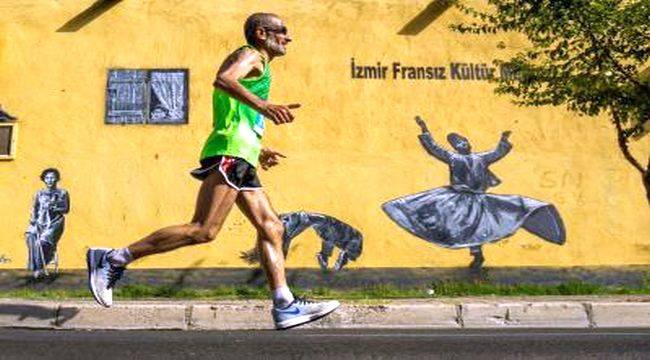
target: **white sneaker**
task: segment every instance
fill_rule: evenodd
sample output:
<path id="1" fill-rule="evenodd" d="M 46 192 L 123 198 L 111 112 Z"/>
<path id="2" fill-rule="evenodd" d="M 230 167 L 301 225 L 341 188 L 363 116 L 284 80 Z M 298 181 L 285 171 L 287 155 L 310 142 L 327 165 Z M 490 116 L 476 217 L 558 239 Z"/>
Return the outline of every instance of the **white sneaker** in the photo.
<path id="1" fill-rule="evenodd" d="M 88 275 L 88 284 L 95 300 L 101 305 L 105 307 L 112 307 L 112 290 L 115 284 L 121 277 L 125 268 L 111 265 L 106 256 L 113 249 L 101 248 L 90 248 L 87 252 L 86 256 Z"/>
<path id="2" fill-rule="evenodd" d="M 308 323 L 326 316 L 340 306 L 339 302 L 334 300 L 330 301 L 316 302 L 307 300 L 303 298 L 296 297 L 290 305 L 283 309 L 273 308 L 272 313 L 276 329 L 282 330 Z"/>

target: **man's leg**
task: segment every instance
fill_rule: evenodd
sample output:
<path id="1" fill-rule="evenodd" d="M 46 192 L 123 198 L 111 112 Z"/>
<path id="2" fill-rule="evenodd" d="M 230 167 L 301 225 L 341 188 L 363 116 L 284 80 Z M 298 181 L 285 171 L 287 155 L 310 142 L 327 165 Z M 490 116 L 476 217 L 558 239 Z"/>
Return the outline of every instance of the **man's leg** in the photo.
<path id="1" fill-rule="evenodd" d="M 260 263 L 266 274 L 270 289 L 273 290 L 286 286 L 286 281 L 284 267 L 284 258 L 282 250 L 282 239 L 284 227 L 281 221 L 273 209 L 267 196 L 262 190 L 256 190 L 252 191 L 241 191 L 237 199 L 237 204 L 240 209 L 247 217 L 255 227 L 257 231 L 257 245 L 260 256 Z"/>
<path id="2" fill-rule="evenodd" d="M 141 240 L 128 246 L 128 250 L 134 259 L 154 254 L 170 251 L 185 246 L 210 242 L 216 237 L 237 198 L 238 191 L 229 186 L 219 172 L 213 171 L 202 183 L 197 199 L 195 213 L 191 222 L 187 224 L 177 225 L 164 228 L 154 232 Z"/>
<path id="3" fill-rule="evenodd" d="M 332 312 L 341 304 L 337 301 L 314 302 L 299 298 L 294 299 L 286 284 L 283 252 L 282 251 L 282 239 L 284 227 L 272 207 L 265 193 L 261 189 L 252 191 L 242 191 L 237 198 L 237 203 L 241 210 L 246 215 L 256 228 L 258 233 L 258 248 L 262 267 L 265 271 L 269 285 L 273 293 L 274 307 L 272 311 L 276 329 L 286 329 L 316 320 Z"/>
<path id="4" fill-rule="evenodd" d="M 191 223 L 164 228 L 157 231 L 130 246 L 116 250 L 92 248 L 87 251 L 87 262 L 89 277 L 89 287 L 95 299 L 102 305 L 108 307 L 112 305 L 112 288 L 121 275 L 126 265 L 135 259 L 148 255 L 170 251 L 179 247 L 210 242 L 215 238 L 228 214 L 236 200 L 238 191 L 228 186 L 220 173 L 213 172 L 203 181 L 198 197 L 195 213 Z"/>

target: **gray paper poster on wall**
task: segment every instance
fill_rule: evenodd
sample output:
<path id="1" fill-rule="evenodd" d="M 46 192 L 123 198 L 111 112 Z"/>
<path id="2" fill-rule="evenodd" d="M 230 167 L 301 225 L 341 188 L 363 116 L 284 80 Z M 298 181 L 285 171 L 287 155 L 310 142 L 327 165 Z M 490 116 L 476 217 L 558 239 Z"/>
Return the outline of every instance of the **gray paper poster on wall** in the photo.
<path id="1" fill-rule="evenodd" d="M 146 70 L 118 70 L 109 70 L 107 93 L 107 107 L 106 122 L 112 124 L 140 124 L 145 123 L 147 110 L 146 105 L 147 101 Z"/>
<path id="2" fill-rule="evenodd" d="M 162 124 L 167 123 L 171 124 L 176 123 L 182 123 L 186 117 L 186 99 L 187 95 L 186 90 L 186 72 L 180 71 L 152 71 L 150 82 L 150 118 L 149 123 L 155 123 Z"/>
<path id="3" fill-rule="evenodd" d="M 188 115 L 188 69 L 113 69 L 109 71 L 108 77 L 106 107 L 106 124 L 182 124 L 187 123 Z"/>

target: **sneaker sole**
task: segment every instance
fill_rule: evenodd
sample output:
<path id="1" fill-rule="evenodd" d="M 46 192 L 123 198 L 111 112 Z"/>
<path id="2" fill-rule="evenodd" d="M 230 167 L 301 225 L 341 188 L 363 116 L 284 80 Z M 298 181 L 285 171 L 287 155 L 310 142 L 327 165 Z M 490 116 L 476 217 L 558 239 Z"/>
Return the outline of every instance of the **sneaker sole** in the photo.
<path id="1" fill-rule="evenodd" d="M 328 315 L 337 309 L 341 305 L 338 302 L 336 305 L 330 308 L 324 310 L 318 313 L 300 316 L 280 323 L 276 323 L 276 330 L 286 330 L 302 325 L 318 320 Z"/>
<path id="2" fill-rule="evenodd" d="M 93 271 L 91 265 L 96 263 L 96 258 L 95 260 L 94 254 L 96 249 L 89 249 L 86 254 L 87 265 L 88 279 L 88 285 L 93 297 L 98 304 L 104 307 L 110 307 L 102 301 L 100 297 L 97 294 L 96 289 L 92 280 L 94 275 L 92 275 Z"/>

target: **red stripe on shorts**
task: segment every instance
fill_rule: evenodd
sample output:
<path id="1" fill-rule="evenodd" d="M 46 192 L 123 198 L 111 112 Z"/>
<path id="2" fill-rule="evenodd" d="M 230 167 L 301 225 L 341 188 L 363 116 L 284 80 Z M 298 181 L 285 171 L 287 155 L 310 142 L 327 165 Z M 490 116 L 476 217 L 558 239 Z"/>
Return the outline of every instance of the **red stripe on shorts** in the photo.
<path id="1" fill-rule="evenodd" d="M 223 156 L 220 164 L 220 168 L 226 173 L 228 173 L 229 169 L 235 164 L 236 159 L 232 157 Z"/>

